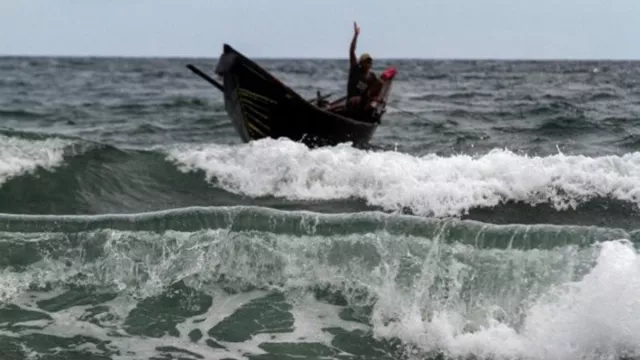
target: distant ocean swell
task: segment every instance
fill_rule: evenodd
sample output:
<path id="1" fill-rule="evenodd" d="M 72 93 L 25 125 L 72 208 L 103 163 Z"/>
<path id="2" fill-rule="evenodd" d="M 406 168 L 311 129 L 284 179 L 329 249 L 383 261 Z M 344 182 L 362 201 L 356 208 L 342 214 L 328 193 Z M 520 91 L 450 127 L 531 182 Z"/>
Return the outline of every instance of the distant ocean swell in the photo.
<path id="1" fill-rule="evenodd" d="M 25 104 L 23 99 L 18 99 L 13 103 L 9 103 L 0 107 L 0 117 L 5 120 L 19 121 L 23 120 L 56 121 L 65 122 L 79 120 L 81 124 L 93 116 L 106 113 L 115 116 L 121 115 L 134 116 L 141 116 L 160 109 L 165 111 L 188 112 L 198 112 L 207 111 L 212 109 L 220 111 L 224 109 L 219 104 L 211 103 L 209 98 L 177 94 L 160 96 L 162 91 L 158 90 L 158 94 L 154 92 L 133 95 L 129 98 L 116 101 L 109 99 L 110 93 L 100 94 L 105 98 L 81 101 L 75 104 L 67 104 L 63 106 L 54 106 L 40 102 L 33 102 Z"/>

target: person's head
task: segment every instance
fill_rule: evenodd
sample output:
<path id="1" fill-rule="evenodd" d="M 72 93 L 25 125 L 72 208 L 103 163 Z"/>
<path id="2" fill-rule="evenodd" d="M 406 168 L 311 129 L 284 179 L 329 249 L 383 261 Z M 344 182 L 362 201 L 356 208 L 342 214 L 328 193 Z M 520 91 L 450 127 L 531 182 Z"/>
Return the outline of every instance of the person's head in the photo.
<path id="1" fill-rule="evenodd" d="M 363 68 L 365 71 L 369 71 L 372 66 L 373 59 L 372 58 L 368 53 L 364 53 L 360 56 L 359 61 L 359 63 Z"/>

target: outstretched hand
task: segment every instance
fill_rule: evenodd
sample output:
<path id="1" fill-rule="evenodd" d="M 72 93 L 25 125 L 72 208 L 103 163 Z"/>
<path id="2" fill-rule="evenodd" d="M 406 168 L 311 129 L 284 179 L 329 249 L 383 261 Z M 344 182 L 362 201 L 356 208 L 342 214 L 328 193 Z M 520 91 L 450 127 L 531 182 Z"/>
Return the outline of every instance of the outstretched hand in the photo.
<path id="1" fill-rule="evenodd" d="M 355 21 L 354 22 L 354 32 L 355 36 L 358 36 L 359 35 L 360 29 Z"/>

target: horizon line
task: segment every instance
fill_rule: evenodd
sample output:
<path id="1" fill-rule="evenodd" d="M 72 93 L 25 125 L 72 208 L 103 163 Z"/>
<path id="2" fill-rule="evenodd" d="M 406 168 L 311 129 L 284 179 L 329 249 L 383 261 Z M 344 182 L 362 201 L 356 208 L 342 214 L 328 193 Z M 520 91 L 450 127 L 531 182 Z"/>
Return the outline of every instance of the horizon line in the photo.
<path id="1" fill-rule="evenodd" d="M 593 58 L 571 57 L 541 57 L 537 58 L 533 57 L 529 58 L 523 57 L 420 57 L 401 57 L 393 56 L 391 57 L 375 57 L 376 60 L 408 60 L 431 61 L 565 61 L 588 62 L 596 61 L 609 62 L 633 62 L 640 61 L 640 58 Z M 220 56 L 204 55 L 199 56 L 195 55 L 120 55 L 98 54 L 19 54 L 15 53 L 13 54 L 0 54 L 0 59 L 11 58 L 48 58 L 77 59 L 81 58 L 88 59 L 134 59 L 143 60 L 158 59 L 175 60 L 188 59 L 217 60 Z M 305 57 L 283 56 L 249 56 L 244 53 L 248 58 L 255 60 L 313 60 L 336 61 L 348 61 L 348 56 L 342 57 Z"/>

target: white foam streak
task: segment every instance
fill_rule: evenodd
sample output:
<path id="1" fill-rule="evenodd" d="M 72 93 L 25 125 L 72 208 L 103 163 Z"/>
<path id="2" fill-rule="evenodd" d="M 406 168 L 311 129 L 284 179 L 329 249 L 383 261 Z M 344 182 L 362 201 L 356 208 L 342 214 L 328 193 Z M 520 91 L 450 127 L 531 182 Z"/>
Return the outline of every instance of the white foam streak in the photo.
<path id="1" fill-rule="evenodd" d="M 565 209 L 595 197 L 609 197 L 640 204 L 640 153 L 593 158 L 560 154 L 546 157 L 531 157 L 519 155 L 507 150 L 495 150 L 483 156 L 460 155 L 448 157 L 430 155 L 419 157 L 397 152 L 373 152 L 358 150 L 347 145 L 311 150 L 300 144 L 285 140 L 266 139 L 239 146 L 209 145 L 198 147 L 177 148 L 170 151 L 169 159 L 176 162 L 183 171 L 204 170 L 207 178 L 228 191 L 253 196 L 275 196 L 301 200 L 325 200 L 355 198 L 365 199 L 370 205 L 379 206 L 387 210 L 398 210 L 406 206 L 419 215 L 456 216 L 464 213 L 474 206 L 491 207 L 508 200 L 520 201 L 532 204 L 549 202 L 558 209 Z"/>
<path id="2" fill-rule="evenodd" d="M 55 138 L 51 138 L 44 140 L 28 140 L 0 135 L 0 186 L 11 178 L 17 176 L 34 171 L 39 167 L 50 169 L 60 165 L 63 161 L 63 148 L 71 143 L 65 140 Z"/>

